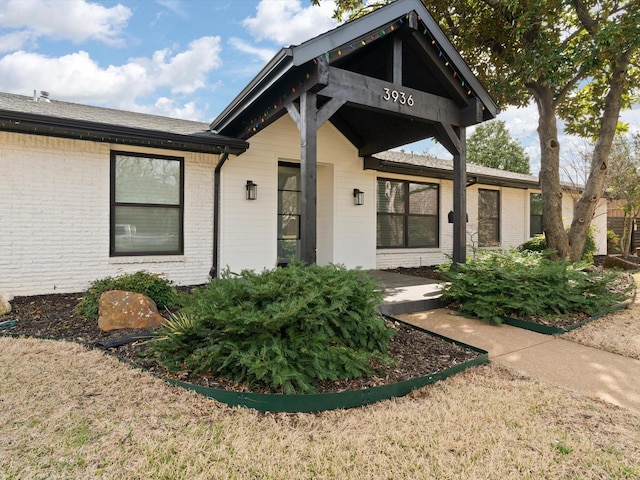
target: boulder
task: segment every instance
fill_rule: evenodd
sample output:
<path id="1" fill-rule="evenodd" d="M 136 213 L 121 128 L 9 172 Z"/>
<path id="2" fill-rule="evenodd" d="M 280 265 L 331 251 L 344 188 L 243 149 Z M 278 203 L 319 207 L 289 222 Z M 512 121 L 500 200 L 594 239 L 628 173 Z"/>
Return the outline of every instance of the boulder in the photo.
<path id="1" fill-rule="evenodd" d="M 6 296 L 0 295 L 0 316 L 3 315 L 10 313 L 12 309 L 10 302 L 10 298 Z"/>
<path id="2" fill-rule="evenodd" d="M 98 325 L 101 330 L 106 331 L 118 329 L 140 329 L 157 327 L 166 321 L 158 312 L 157 306 L 153 300 L 147 296 L 137 293 L 119 290 L 112 290 L 102 294 L 99 301 L 99 314 Z"/>

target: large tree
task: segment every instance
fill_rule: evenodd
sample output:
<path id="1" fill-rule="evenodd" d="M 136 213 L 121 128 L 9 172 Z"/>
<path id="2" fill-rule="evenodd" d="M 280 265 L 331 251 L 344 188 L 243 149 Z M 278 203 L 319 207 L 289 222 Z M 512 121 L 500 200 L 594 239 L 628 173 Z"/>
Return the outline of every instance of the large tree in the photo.
<path id="1" fill-rule="evenodd" d="M 519 143 L 510 136 L 504 121 L 500 120 L 493 120 L 477 126 L 467 142 L 467 161 L 479 165 L 524 174 L 530 174 L 529 157 Z"/>
<path id="2" fill-rule="evenodd" d="M 544 208 L 543 225 L 548 245 L 556 250 L 559 256 L 576 260 L 580 258 L 596 205 L 602 193 L 608 166 L 608 161 L 621 109 L 629 107 L 637 99 L 640 76 L 640 0 L 454 0 L 447 2 L 436 0 L 422 0 L 425 5 L 499 104 L 521 106 L 534 102 L 538 111 L 538 131 L 541 154 L 540 179 Z M 594 141 L 595 146 L 591 162 L 591 171 L 579 200 L 575 203 L 573 221 L 567 233 L 562 222 L 562 187 L 560 181 L 560 143 L 558 139 L 558 119 L 564 120 L 566 132 L 579 134 Z M 363 0 L 337 0 L 336 16 L 363 8 L 370 9 L 389 2 L 383 1 L 364 7 Z"/>

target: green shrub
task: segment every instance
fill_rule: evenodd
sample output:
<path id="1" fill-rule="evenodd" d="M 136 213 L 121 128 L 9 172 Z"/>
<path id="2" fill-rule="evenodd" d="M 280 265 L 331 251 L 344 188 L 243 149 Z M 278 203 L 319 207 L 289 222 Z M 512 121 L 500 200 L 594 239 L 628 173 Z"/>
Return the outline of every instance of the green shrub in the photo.
<path id="1" fill-rule="evenodd" d="M 624 292 L 612 291 L 608 287 L 620 273 L 614 272 L 603 273 L 582 271 L 584 264 L 572 264 L 566 260 L 551 260 L 539 252 L 519 251 L 512 250 L 485 251 L 479 258 L 455 266 L 447 275 L 448 284 L 443 288 L 443 299 L 454 304 L 462 313 L 488 320 L 494 323 L 501 323 L 503 317 L 525 318 L 535 316 L 545 317 L 571 315 L 581 313 L 592 315 L 626 299 Z"/>
<path id="2" fill-rule="evenodd" d="M 620 236 L 614 231 L 609 229 L 607 232 L 607 253 L 612 254 L 621 253 L 620 242 Z"/>
<path id="3" fill-rule="evenodd" d="M 288 266 L 258 273 L 246 270 L 236 277 L 227 270 L 220 279 L 212 280 L 205 288 L 194 291 L 185 302 L 180 314 L 161 330 L 149 346 L 158 359 L 172 371 L 185 370 L 195 374 L 210 372 L 249 386 L 290 393 L 314 392 L 318 381 L 356 378 L 373 372 L 372 364 L 383 365 L 391 361 L 386 352 L 393 330 L 386 327 L 377 310 L 383 296 L 374 280 L 363 272 L 338 266 L 305 266 L 295 263 Z"/>
<path id="4" fill-rule="evenodd" d="M 98 305 L 100 297 L 104 292 L 112 290 L 123 290 L 143 294 L 153 299 L 159 309 L 172 309 L 177 307 L 179 303 L 179 297 L 177 291 L 170 281 L 157 274 L 153 274 L 145 271 L 139 271 L 132 274 L 125 274 L 115 277 L 107 277 L 93 281 L 90 286 L 84 293 L 82 298 L 76 306 L 74 310 L 76 313 L 90 319 L 98 318 Z"/>
<path id="5" fill-rule="evenodd" d="M 538 252 L 544 253 L 548 256 L 553 252 L 549 248 L 548 250 L 545 235 L 537 235 L 517 248 L 521 251 Z M 593 263 L 593 256 L 597 250 L 597 246 L 595 240 L 592 227 L 590 228 L 587 235 L 583 249 L 581 260 L 589 263 Z"/>
<path id="6" fill-rule="evenodd" d="M 546 239 L 544 235 L 540 234 L 533 237 L 533 238 L 519 246 L 518 249 L 523 252 L 537 252 L 542 253 L 547 251 L 547 246 Z"/>

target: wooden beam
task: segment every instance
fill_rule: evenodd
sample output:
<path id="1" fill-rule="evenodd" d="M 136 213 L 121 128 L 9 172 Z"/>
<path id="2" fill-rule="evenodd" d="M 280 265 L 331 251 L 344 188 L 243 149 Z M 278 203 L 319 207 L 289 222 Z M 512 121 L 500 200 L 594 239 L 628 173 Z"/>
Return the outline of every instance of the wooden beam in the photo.
<path id="1" fill-rule="evenodd" d="M 413 122 L 400 121 L 389 125 L 385 124 L 384 131 L 378 133 L 374 132 L 368 139 L 359 146 L 359 155 L 362 156 L 372 155 L 381 151 L 419 141 L 434 136 L 434 129 L 435 125 L 419 122 Z"/>
<path id="2" fill-rule="evenodd" d="M 436 139 L 440 143 L 453 155 L 459 154 L 461 149 L 461 144 L 459 135 L 452 125 L 446 124 L 440 124 L 435 126 L 438 133 Z"/>
<path id="3" fill-rule="evenodd" d="M 300 95 L 300 106 L 301 158 L 301 223 L 300 228 L 301 246 L 300 259 L 307 264 L 312 264 L 316 263 L 317 239 L 317 109 L 317 98 L 314 92 L 307 91 Z"/>
<path id="4" fill-rule="evenodd" d="M 463 127 L 458 130 L 457 138 L 459 146 L 459 151 L 453 156 L 454 172 L 453 185 L 454 189 L 453 193 L 454 197 L 453 208 L 453 264 L 466 262 L 466 224 L 467 220 L 466 183 L 467 179 L 466 172 L 466 129 Z"/>
<path id="5" fill-rule="evenodd" d="M 287 111 L 294 122 L 298 128 L 298 130 L 301 130 L 301 118 L 300 113 L 297 108 L 295 104 L 292 102 L 290 102 L 285 105 Z"/>
<path id="6" fill-rule="evenodd" d="M 461 111 L 459 107 L 450 99 L 400 85 L 380 80 L 360 74 L 329 66 L 329 82 L 327 86 L 318 92 L 324 96 L 341 99 L 351 104 L 434 122 L 445 123 L 457 126 L 463 126 Z"/>
<path id="7" fill-rule="evenodd" d="M 333 98 L 328 102 L 318 111 L 317 118 L 317 127 L 319 128 L 334 114 L 347 102 L 345 100 Z"/>
<path id="8" fill-rule="evenodd" d="M 241 139 L 247 139 L 255 133 L 253 128 L 262 130 L 285 114 L 286 110 L 298 125 L 295 114 L 289 109 L 305 90 L 315 92 L 325 87 L 328 80 L 329 68 L 328 60 L 324 57 L 319 57 L 314 64 L 309 65 L 310 70 L 305 74 L 298 72 L 290 78 L 282 80 L 279 86 L 275 86 L 267 93 L 263 95 L 260 103 L 253 110 L 256 115 L 247 115 L 251 120 L 245 121 L 240 131 L 236 133 Z M 280 94 L 283 90 L 288 92 L 284 97 Z"/>
<path id="9" fill-rule="evenodd" d="M 469 97 L 467 93 L 467 89 L 462 87 L 458 80 L 452 82 L 452 71 L 438 55 L 436 51 L 430 43 L 426 39 L 422 32 L 412 32 L 411 38 L 420 46 L 414 49 L 420 58 L 431 66 L 431 70 L 436 78 L 440 77 L 449 92 L 456 98 L 465 102 L 469 102 Z"/>
<path id="10" fill-rule="evenodd" d="M 393 44 L 393 60 L 392 79 L 393 83 L 398 85 L 402 85 L 403 81 L 403 41 L 401 37 L 395 36 Z"/>

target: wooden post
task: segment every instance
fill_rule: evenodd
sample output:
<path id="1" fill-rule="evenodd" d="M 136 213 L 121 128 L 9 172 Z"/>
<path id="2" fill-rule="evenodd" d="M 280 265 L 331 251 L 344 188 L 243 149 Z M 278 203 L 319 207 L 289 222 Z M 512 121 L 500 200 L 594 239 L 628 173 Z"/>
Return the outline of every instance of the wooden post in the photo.
<path id="1" fill-rule="evenodd" d="M 301 249 L 300 255 L 303 262 L 307 264 L 316 264 L 317 236 L 317 105 L 315 93 L 308 91 L 301 94 L 300 99 L 300 123 L 301 145 L 301 223 L 300 227 Z"/>
<path id="2" fill-rule="evenodd" d="M 466 131 L 465 127 L 459 127 L 459 137 L 458 152 L 454 154 L 453 158 L 454 168 L 453 191 L 454 201 L 453 210 L 454 214 L 453 233 L 453 264 L 465 263 L 466 259 L 466 218 L 467 214 L 466 195 Z"/>

